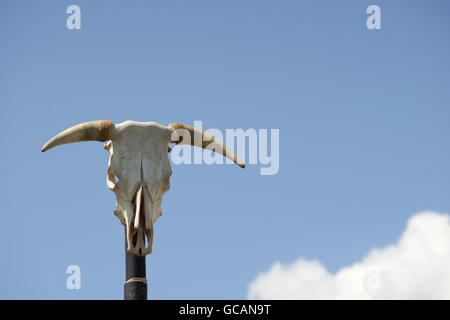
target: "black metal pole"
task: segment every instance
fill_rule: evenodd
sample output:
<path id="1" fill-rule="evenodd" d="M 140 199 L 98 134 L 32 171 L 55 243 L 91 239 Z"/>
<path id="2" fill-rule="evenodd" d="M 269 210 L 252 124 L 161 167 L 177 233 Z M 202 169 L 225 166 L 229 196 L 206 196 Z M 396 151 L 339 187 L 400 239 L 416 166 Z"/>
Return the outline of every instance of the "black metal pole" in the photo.
<path id="1" fill-rule="evenodd" d="M 146 263 L 145 256 L 138 256 L 132 253 L 130 253 L 126 250 L 127 246 L 126 227 L 125 230 L 125 251 L 126 273 L 126 281 L 124 285 L 124 300 L 147 300 L 147 292 L 146 267 Z M 136 244 L 137 238 L 137 233 L 133 239 L 134 245 Z"/>

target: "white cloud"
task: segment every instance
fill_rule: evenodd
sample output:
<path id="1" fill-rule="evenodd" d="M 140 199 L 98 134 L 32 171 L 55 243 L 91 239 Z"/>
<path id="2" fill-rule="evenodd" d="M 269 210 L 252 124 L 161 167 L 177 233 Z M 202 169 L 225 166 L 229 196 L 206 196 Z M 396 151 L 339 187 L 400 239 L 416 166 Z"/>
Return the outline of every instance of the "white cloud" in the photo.
<path id="1" fill-rule="evenodd" d="M 397 243 L 381 249 L 373 249 L 360 261 L 341 269 L 334 274 L 329 273 L 323 265 L 318 261 L 301 258 L 292 264 L 286 265 L 277 262 L 267 272 L 259 274 L 257 278 L 248 286 L 248 299 L 450 299 L 450 215 L 429 211 L 425 211 L 412 216 L 409 220 L 406 228 Z"/>

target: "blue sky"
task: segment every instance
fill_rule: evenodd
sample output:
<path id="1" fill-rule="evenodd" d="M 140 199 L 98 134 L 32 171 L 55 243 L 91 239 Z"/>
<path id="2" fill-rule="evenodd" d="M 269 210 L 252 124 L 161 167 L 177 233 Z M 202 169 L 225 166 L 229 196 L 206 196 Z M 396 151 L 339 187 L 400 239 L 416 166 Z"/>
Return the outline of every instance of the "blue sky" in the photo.
<path id="1" fill-rule="evenodd" d="M 425 209 L 450 213 L 450 125 L 450 78 L 449 3 L 445 1 L 87 1 L 38 1 L 2 1 L 0 5 L 0 118 L 1 165 L 0 208 L 0 299 L 122 299 L 125 273 L 123 228 L 114 214 L 115 196 L 105 185 L 108 154 L 98 142 L 71 144 L 42 154 L 39 149 L 53 135 L 77 123 L 96 119 L 155 121 L 159 123 L 203 121 L 204 128 L 276 128 L 280 130 L 280 170 L 276 176 L 260 176 L 258 165 L 250 165 L 244 170 L 232 165 L 172 165 L 171 188 L 163 199 L 163 215 L 157 220 L 153 252 L 146 260 L 151 299 L 245 299 L 250 281 L 276 261 L 289 263 L 300 257 L 319 260 L 332 272 L 363 257 L 372 248 L 385 246 L 397 240 L 411 215 Z M 381 7 L 382 30 L 366 29 L 366 8 L 373 3 Z M 79 264 L 82 274 L 81 290 L 66 290 L 66 267 Z M 73 3 L 81 7 L 81 30 L 66 29 L 66 8 Z"/>

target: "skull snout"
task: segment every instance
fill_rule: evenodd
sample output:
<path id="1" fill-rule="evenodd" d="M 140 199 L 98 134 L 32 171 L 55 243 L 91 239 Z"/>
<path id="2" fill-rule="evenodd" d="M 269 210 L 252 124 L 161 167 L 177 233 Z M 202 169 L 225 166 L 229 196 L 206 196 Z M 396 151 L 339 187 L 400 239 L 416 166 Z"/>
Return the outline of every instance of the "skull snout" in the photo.
<path id="1" fill-rule="evenodd" d="M 152 235 L 152 223 L 149 224 L 147 220 L 151 220 L 151 216 L 145 213 L 148 212 L 148 208 L 151 204 L 149 202 L 148 192 L 145 186 L 141 185 L 138 189 L 132 203 L 132 213 L 126 222 L 127 234 L 127 251 L 139 256 L 143 256 L 147 254 L 151 253 Z"/>

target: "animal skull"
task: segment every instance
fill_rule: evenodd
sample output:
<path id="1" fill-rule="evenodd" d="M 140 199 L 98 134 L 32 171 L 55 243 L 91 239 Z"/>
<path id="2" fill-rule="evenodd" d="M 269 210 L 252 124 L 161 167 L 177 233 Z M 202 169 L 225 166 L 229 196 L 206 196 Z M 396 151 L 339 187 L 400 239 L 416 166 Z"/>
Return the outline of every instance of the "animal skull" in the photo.
<path id="1" fill-rule="evenodd" d="M 62 132 L 51 139 L 44 145 L 41 151 L 44 152 L 56 146 L 69 143 L 84 141 L 108 141 L 104 148 L 110 152 L 107 176 L 107 187 L 116 194 L 116 208 L 114 213 L 126 228 L 128 251 L 141 256 L 151 253 L 154 233 L 154 224 L 157 218 L 162 214 L 161 207 L 162 196 L 171 188 L 169 180 L 172 172 L 168 156 L 171 150 L 168 143 L 187 144 L 204 148 L 217 152 L 231 159 L 241 167 L 245 167 L 244 163 L 230 150 L 221 142 L 202 130 L 178 123 L 171 123 L 168 127 L 152 122 L 144 122 L 126 121 L 117 125 L 109 120 L 99 120 L 84 123 L 74 126 Z M 133 237 L 137 234 L 136 243 L 133 243 Z"/>

